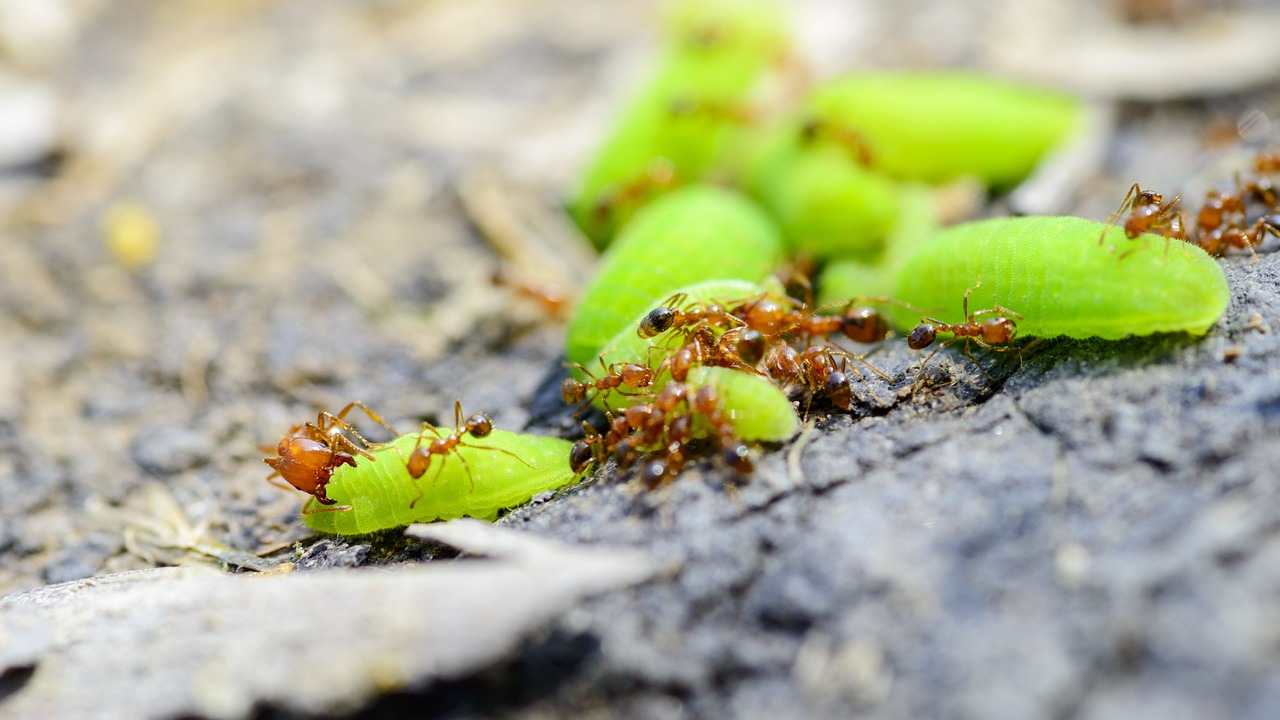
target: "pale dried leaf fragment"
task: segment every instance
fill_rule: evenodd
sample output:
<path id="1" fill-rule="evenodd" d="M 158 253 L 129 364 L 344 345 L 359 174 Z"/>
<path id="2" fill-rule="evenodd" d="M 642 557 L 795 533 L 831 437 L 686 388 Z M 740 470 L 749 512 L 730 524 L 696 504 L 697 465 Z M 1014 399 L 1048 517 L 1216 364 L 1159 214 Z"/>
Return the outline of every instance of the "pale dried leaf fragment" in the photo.
<path id="1" fill-rule="evenodd" d="M 507 529 L 466 521 L 415 527 L 412 533 L 492 557 L 484 562 L 444 562 L 409 568 L 259 575 L 252 579 L 184 568 L 134 572 L 45 588 L 0 599 L 0 658 L 35 671 L 4 703 L 10 717 L 167 718 L 177 716 L 242 719 L 267 706 L 305 714 L 338 714 L 360 708 L 379 693 L 469 675 L 505 657 L 535 628 L 556 617 L 586 596 L 639 582 L 656 574 L 658 565 L 639 550 L 566 546 Z M 24 637 L 37 638 L 43 633 L 58 639 L 55 643 L 31 645 L 20 654 L 12 644 Z"/>

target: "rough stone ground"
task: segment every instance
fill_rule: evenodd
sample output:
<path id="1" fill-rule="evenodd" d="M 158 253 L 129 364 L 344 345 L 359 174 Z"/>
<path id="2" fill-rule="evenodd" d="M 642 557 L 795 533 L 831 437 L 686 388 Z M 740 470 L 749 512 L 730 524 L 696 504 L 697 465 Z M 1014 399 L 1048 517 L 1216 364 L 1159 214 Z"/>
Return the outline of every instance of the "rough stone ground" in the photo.
<path id="1" fill-rule="evenodd" d="M 450 554 L 414 538 L 312 539 L 296 516 L 301 500 L 266 485 L 258 444 L 271 443 L 290 425 L 359 397 L 405 428 L 425 417 L 447 421 L 453 401 L 491 411 L 500 427 L 523 426 L 538 387 L 555 381 L 562 330 L 487 283 L 497 257 L 468 221 L 479 187 L 551 207 L 652 47 L 650 8 L 642 2 L 194 0 L 183 3 L 65 3 L 80 30 L 46 30 L 45 43 L 3 45 L 8 66 L 54 94 L 59 144 L 34 157 L 0 156 L 0 592 L 201 558 L 166 545 L 210 543 L 299 563 L 295 575 L 354 565 L 431 565 Z M 1208 336 L 1047 342 L 1022 359 L 978 355 L 990 378 L 954 351 L 935 358 L 927 388 L 912 396 L 914 354 L 894 340 L 873 356 L 893 381 L 869 380 L 853 416 L 818 416 L 803 437 L 765 456 L 747 481 L 704 466 L 651 494 L 612 474 L 508 515 L 499 524 L 579 544 L 640 546 L 670 572 L 641 586 L 566 605 L 557 620 L 521 628 L 522 649 L 458 678 L 427 670 L 366 704 L 315 707 L 244 687 L 219 688 L 264 716 L 422 711 L 451 716 L 777 717 L 782 715 L 979 718 L 1272 718 L 1280 715 L 1280 366 L 1278 257 L 1224 259 L 1233 294 L 1230 310 Z M 1251 109 L 1280 118 L 1280 91 L 1273 85 L 1227 94 L 1177 84 L 1195 75 L 1162 65 L 1143 84 L 1178 100 L 1120 104 L 1104 167 L 1058 194 L 1064 210 L 1104 218 L 1131 182 L 1195 194 L 1226 149 L 1215 140 Z M 879 5 L 809 2 L 805 36 L 821 69 L 877 64 L 983 64 L 993 31 L 1019 19 L 1005 3 Z M 121 199 L 143 203 L 163 227 L 163 244 L 152 266 L 129 272 L 103 249 L 99 221 Z M 11 616 L 0 638 L 0 714 L 20 701 L 58 654 L 20 653 Z M 378 676 L 378 650 L 317 658 L 300 644 L 292 661 L 260 669 L 304 697 L 312 663 L 339 664 Z M 533 275 L 571 278 L 583 271 L 549 250 L 515 257 Z M 301 594 L 287 612 L 343 611 Z M 402 623 L 390 612 L 378 631 L 393 635 Z M 1183 36 L 1167 35 L 1164 46 L 1197 47 Z"/>

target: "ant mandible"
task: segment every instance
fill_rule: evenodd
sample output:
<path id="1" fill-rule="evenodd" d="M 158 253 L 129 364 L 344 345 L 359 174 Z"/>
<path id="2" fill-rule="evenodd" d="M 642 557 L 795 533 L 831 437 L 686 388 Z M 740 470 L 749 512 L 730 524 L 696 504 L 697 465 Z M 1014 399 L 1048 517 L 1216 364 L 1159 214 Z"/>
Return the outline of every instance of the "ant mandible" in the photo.
<path id="1" fill-rule="evenodd" d="M 341 465 L 356 466 L 356 455 L 377 461 L 365 448 L 373 447 L 357 430 L 343 419 L 357 406 L 373 420 L 389 430 L 395 435 L 400 435 L 377 414 L 360 401 L 353 401 L 335 415 L 324 410 L 318 413 L 316 422 L 293 427 L 279 442 L 275 449 L 276 455 L 263 459 L 274 471 L 266 480 L 272 484 L 285 489 L 289 486 L 314 496 L 321 505 L 334 505 L 336 501 L 327 497 L 326 487 L 334 471 Z M 344 431 L 357 438 L 364 447 L 358 445 L 345 435 Z M 288 486 L 271 481 L 279 476 L 287 482 Z"/>

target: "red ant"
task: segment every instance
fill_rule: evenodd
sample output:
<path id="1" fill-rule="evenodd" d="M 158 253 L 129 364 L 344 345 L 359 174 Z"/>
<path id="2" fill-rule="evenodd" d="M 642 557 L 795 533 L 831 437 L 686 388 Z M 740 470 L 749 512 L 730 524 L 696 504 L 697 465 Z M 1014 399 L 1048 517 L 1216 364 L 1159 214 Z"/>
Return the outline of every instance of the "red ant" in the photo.
<path id="1" fill-rule="evenodd" d="M 490 277 L 490 281 L 494 285 L 508 288 L 513 295 L 534 302 L 548 315 L 554 318 L 564 318 L 571 309 L 572 301 L 561 289 L 553 285 L 535 285 L 521 278 L 514 276 L 507 270 L 500 266 L 495 268 Z"/>
<path id="2" fill-rule="evenodd" d="M 457 451 L 464 437 L 468 435 L 474 438 L 482 438 L 488 436 L 493 430 L 492 422 L 487 414 L 480 412 L 471 415 L 464 423 L 462 419 L 462 408 L 459 401 L 455 401 L 455 431 L 447 435 L 442 434 L 440 429 L 429 423 L 424 422 L 414 447 L 405 463 L 407 472 L 415 481 L 425 475 L 429 468 L 433 456 L 441 456 L 441 463 L 450 452 L 464 465 L 473 490 L 474 480 L 469 465 L 464 457 Z M 529 463 L 512 451 L 496 447 L 470 444 L 466 447 L 502 452 L 514 458 L 527 466 L 533 468 Z M 424 448 L 421 443 L 428 430 L 436 437 Z M 426 493 L 420 485 L 417 496 L 410 504 L 411 509 Z"/>
<path id="3" fill-rule="evenodd" d="M 720 451 L 722 461 L 739 472 L 749 473 L 754 470 L 750 449 L 738 437 L 736 430 L 722 408 L 720 398 L 712 386 L 703 386 L 690 393 L 686 385 L 673 383 L 675 387 L 654 402 L 654 414 L 645 426 L 638 431 L 636 441 L 628 446 L 628 452 L 641 451 L 657 445 L 659 450 L 645 457 L 640 479 L 649 487 L 654 488 L 676 475 L 690 457 L 691 445 L 694 441 L 694 422 L 699 418 L 710 427 L 712 441 Z M 681 405 L 685 406 L 686 412 L 677 412 Z"/>
<path id="4" fill-rule="evenodd" d="M 593 215 L 595 222 L 603 224 L 610 220 L 610 216 L 617 206 L 639 203 L 652 194 L 661 192 L 674 186 L 677 180 L 675 164 L 667 157 L 658 157 L 653 159 L 639 176 L 622 185 L 605 191 L 600 194 L 593 207 Z"/>
<path id="5" fill-rule="evenodd" d="M 821 139 L 828 139 L 846 150 L 855 162 L 862 167 L 871 167 L 874 163 L 874 156 L 864 137 L 859 133 L 851 129 L 821 118 L 810 118 L 801 125 L 800 135 L 803 142 L 810 143 L 815 142 Z"/>
<path id="6" fill-rule="evenodd" d="M 1210 190 L 1207 194 L 1204 202 L 1197 215 L 1196 226 L 1197 235 L 1201 238 L 1220 229 L 1224 222 L 1245 212 L 1246 207 L 1243 199 L 1239 193 L 1221 192 Z M 1203 247 L 1204 243 L 1196 242 Z"/>
<path id="7" fill-rule="evenodd" d="M 672 97 L 668 104 L 669 112 L 674 116 L 692 118 L 704 118 L 711 122 L 723 122 L 738 125 L 753 125 L 759 121 L 758 112 L 744 103 L 704 98 L 688 95 Z"/>
<path id="8" fill-rule="evenodd" d="M 1197 238 L 1196 244 L 1211 255 L 1222 255 L 1228 248 L 1248 249 L 1256 263 L 1257 257 L 1253 248 L 1261 243 L 1265 234 L 1270 233 L 1280 238 L 1280 214 L 1261 217 L 1247 228 L 1242 229 L 1236 224 L 1215 228 L 1210 232 Z"/>
<path id="9" fill-rule="evenodd" d="M 647 365 L 619 362 L 606 366 L 602 357 L 599 363 L 606 374 L 596 379 L 584 366 L 570 363 L 569 367 L 575 367 L 590 379 L 590 382 L 583 382 L 567 377 L 561 387 L 563 401 L 568 404 L 590 402 L 589 393 L 599 393 L 616 390 L 623 386 L 638 390 L 651 386 L 655 376 L 655 370 Z"/>
<path id="10" fill-rule="evenodd" d="M 649 312 L 641 321 L 637 330 L 639 337 L 648 339 L 672 329 L 704 324 L 718 326 L 741 325 L 742 321 L 730 313 L 721 305 L 713 302 L 701 307 L 696 307 L 689 309 L 680 309 L 679 305 L 688 297 L 684 293 L 679 293 L 664 300 L 663 305 Z"/>
<path id="11" fill-rule="evenodd" d="M 850 369 L 846 359 L 842 358 L 838 368 L 835 359 L 835 351 L 830 347 L 813 346 L 801 352 L 799 362 L 802 375 L 809 387 L 810 398 L 818 391 L 826 395 L 833 406 L 846 411 L 852 410 L 853 397 L 852 388 L 846 370 Z"/>
<path id="12" fill-rule="evenodd" d="M 266 480 L 272 484 L 287 489 L 289 487 L 272 481 L 276 477 L 281 477 L 293 488 L 312 495 L 321 505 L 334 505 L 336 501 L 327 497 L 326 487 L 334 471 L 341 465 L 356 466 L 356 455 L 377 461 L 366 449 L 374 447 L 344 419 L 351 410 L 358 407 L 372 419 L 398 436 L 398 432 L 362 402 L 354 400 L 335 415 L 324 411 L 318 413 L 316 422 L 293 427 L 279 442 L 275 450 L 276 456 L 263 459 L 274 471 Z M 343 431 L 355 437 L 364 447 L 357 446 Z M 263 447 L 263 451 L 270 451 L 270 447 Z"/>
<path id="13" fill-rule="evenodd" d="M 1023 319 L 1022 315 L 997 305 L 991 308 L 970 313 L 968 309 L 969 295 L 981 285 L 981 279 L 964 293 L 962 308 L 964 320 L 959 323 L 951 324 L 931 317 L 922 317 L 920 325 L 911 331 L 907 341 L 910 348 L 920 350 L 932 344 L 938 333 L 950 333 L 954 337 L 942 344 L 921 363 L 921 372 L 932 357 L 944 347 L 961 338 L 965 340 L 964 354 L 981 367 L 969 352 L 968 346 L 971 341 L 986 349 L 996 351 L 1009 351 L 1014 348 L 1008 346 L 1015 338 L 1017 331 L 1015 319 Z M 979 321 L 978 318 L 995 315 Z"/>
<path id="14" fill-rule="evenodd" d="M 764 299 L 740 306 L 733 311 L 747 326 L 771 337 L 792 336 L 808 340 L 840 332 L 853 341 L 866 344 L 885 340 L 890 333 L 890 326 L 875 308 L 856 305 L 859 301 L 882 302 L 893 302 L 888 298 L 872 298 L 855 298 L 848 301 L 841 313 L 834 315 L 820 315 L 820 310 L 811 310 L 804 306 L 796 310 L 789 310 L 780 303 L 768 299 Z"/>
<path id="15" fill-rule="evenodd" d="M 1162 195 L 1153 191 L 1143 190 L 1138 183 L 1133 183 L 1117 211 L 1106 221 L 1108 226 L 1115 225 L 1117 219 L 1127 213 L 1122 226 L 1128 239 L 1135 239 L 1146 233 L 1162 233 L 1166 240 L 1166 253 L 1169 239 L 1186 240 L 1186 230 L 1181 212 L 1176 210 L 1181 198 L 1176 196 L 1169 203 L 1164 202 Z M 1104 243 L 1109 227 L 1104 229 L 1100 237 L 1099 246 Z"/>
<path id="16" fill-rule="evenodd" d="M 1271 173 L 1280 172 L 1280 148 L 1274 148 L 1269 150 L 1263 151 L 1255 158 L 1255 167 L 1257 172 L 1262 173 Z"/>
<path id="17" fill-rule="evenodd" d="M 702 417 L 711 427 L 721 451 L 721 458 L 732 468 L 743 473 L 753 472 L 754 468 L 749 449 L 738 437 L 737 432 L 728 416 L 724 411 L 719 397 L 714 388 L 710 386 L 701 386 L 694 394 L 691 404 L 692 411 Z"/>

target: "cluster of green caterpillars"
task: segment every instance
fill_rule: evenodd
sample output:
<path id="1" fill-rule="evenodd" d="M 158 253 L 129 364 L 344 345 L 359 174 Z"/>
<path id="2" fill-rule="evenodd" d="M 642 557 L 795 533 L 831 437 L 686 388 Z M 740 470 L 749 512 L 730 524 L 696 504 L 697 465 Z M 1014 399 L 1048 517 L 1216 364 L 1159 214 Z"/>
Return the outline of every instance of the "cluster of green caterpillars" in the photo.
<path id="1" fill-rule="evenodd" d="M 344 419 L 328 415 L 284 438 L 323 446 L 305 471 L 324 480 L 304 510 L 305 523 L 319 531 L 348 534 L 461 515 L 485 518 L 578 479 L 594 461 L 664 461 L 652 481 L 684 462 L 685 447 L 698 439 L 745 462 L 735 441 L 783 442 L 798 430 L 796 404 L 744 337 L 764 347 L 788 345 L 798 327 L 848 330 L 849 320 L 822 323 L 822 313 L 849 314 L 855 301 L 880 308 L 886 324 L 906 334 L 928 314 L 945 334 L 947 326 L 995 319 L 1026 337 L 1121 337 L 1162 332 L 1205 333 L 1229 304 L 1228 284 L 1218 262 L 1195 245 L 1170 239 L 1170 214 L 1157 196 L 1139 194 L 1121 211 L 1146 212 L 1153 235 L 1076 217 L 1000 217 L 939 228 L 934 209 L 934 188 L 964 177 L 998 194 L 1015 187 L 1080 129 L 1085 107 L 1074 97 L 964 72 L 859 72 L 806 88 L 790 47 L 783 5 L 759 0 L 699 0 L 676 5 L 665 20 L 665 48 L 650 77 L 623 108 L 568 203 L 575 222 L 603 252 L 601 266 L 568 324 L 565 353 L 577 380 L 595 389 L 593 401 L 616 418 L 612 435 L 591 431 L 580 443 L 487 429 L 482 434 L 460 418 L 455 432 L 428 427 L 384 444 L 331 440 L 351 430 Z M 804 302 L 772 278 L 799 259 L 816 270 Z M 847 352 L 832 345 L 805 361 L 825 363 L 822 379 L 849 373 Z M 700 343 L 692 372 L 679 368 L 679 393 L 671 390 L 674 357 L 682 348 Z M 636 387 L 600 381 L 625 367 L 647 367 Z M 680 318 L 677 328 L 644 331 L 657 312 Z M 296 451 L 283 441 L 274 468 Z M 753 320 L 768 304 L 774 323 Z M 736 344 L 728 350 L 714 347 L 732 333 Z M 655 417 L 653 403 L 665 388 L 668 394 Z"/>

